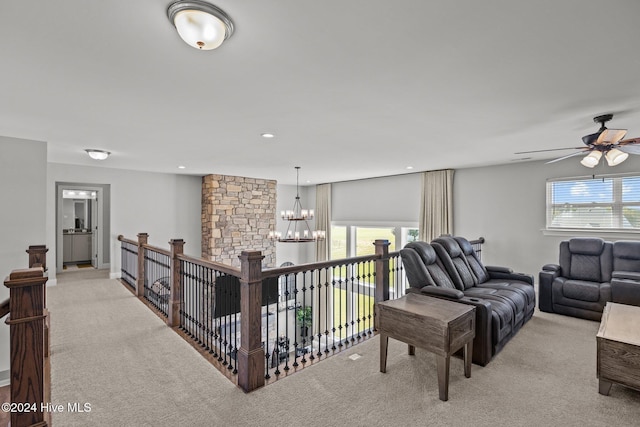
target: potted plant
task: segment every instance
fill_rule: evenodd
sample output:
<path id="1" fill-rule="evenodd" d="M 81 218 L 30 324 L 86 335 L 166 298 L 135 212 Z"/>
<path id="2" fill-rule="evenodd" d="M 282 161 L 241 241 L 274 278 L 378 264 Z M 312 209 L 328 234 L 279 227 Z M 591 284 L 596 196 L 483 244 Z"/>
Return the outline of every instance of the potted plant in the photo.
<path id="1" fill-rule="evenodd" d="M 311 325 L 312 321 L 312 308 L 309 306 L 305 306 L 300 308 L 299 308 L 296 314 L 297 321 L 300 326 L 301 336 L 308 336 L 308 330 Z"/>

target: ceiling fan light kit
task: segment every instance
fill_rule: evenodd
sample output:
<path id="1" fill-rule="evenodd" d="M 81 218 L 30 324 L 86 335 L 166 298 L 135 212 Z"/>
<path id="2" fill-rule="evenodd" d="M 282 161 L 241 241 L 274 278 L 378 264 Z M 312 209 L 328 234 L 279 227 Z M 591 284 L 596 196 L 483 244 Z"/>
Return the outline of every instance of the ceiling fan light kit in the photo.
<path id="1" fill-rule="evenodd" d="M 613 148 L 606 153 L 605 157 L 609 166 L 614 166 L 619 164 L 626 160 L 628 158 L 629 154 L 621 151 L 619 149 Z"/>
<path id="2" fill-rule="evenodd" d="M 602 156 L 602 152 L 598 151 L 592 151 L 586 156 L 582 159 L 580 163 L 584 166 L 591 168 L 594 168 L 599 162 Z"/>

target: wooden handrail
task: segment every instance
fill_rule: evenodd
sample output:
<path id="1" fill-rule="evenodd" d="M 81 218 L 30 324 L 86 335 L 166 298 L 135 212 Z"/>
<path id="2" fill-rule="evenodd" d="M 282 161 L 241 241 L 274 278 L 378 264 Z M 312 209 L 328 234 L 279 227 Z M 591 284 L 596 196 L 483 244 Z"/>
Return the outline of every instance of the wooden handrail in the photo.
<path id="1" fill-rule="evenodd" d="M 263 278 L 277 277 L 277 276 L 294 273 L 312 270 L 321 269 L 344 265 L 345 264 L 352 264 L 370 261 L 374 261 L 380 258 L 380 255 L 374 255 L 368 255 L 356 257 L 339 259 L 312 263 L 307 263 L 295 265 L 293 266 L 279 267 L 271 269 L 263 270 Z"/>
<path id="2" fill-rule="evenodd" d="M 142 245 L 141 245 L 143 249 L 145 249 L 162 254 L 167 256 L 171 256 L 171 252 L 168 250 L 157 247 L 148 244 L 144 244 Z"/>
<path id="3" fill-rule="evenodd" d="M 197 258 L 182 254 L 177 256 L 178 260 L 189 262 L 202 267 L 209 268 L 219 271 L 222 273 L 237 277 L 241 277 L 241 272 L 239 268 L 233 267 L 226 264 L 219 263 L 214 261 L 210 261 L 202 258 Z"/>
<path id="4" fill-rule="evenodd" d="M 0 304 L 0 319 L 9 314 L 10 310 L 10 298 L 7 298 L 6 300 L 1 303 Z"/>
<path id="5" fill-rule="evenodd" d="M 137 246 L 138 244 L 138 242 L 137 241 L 125 238 L 123 235 L 118 235 L 117 240 L 123 242 L 131 244 Z"/>

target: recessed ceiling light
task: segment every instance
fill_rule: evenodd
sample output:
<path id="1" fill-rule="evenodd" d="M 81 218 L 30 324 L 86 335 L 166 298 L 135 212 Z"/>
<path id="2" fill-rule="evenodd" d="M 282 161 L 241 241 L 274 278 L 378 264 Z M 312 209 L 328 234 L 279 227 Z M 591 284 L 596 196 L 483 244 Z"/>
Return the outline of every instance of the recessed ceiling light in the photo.
<path id="1" fill-rule="evenodd" d="M 271 133 L 262 133 L 261 136 L 265 138 L 273 138 L 275 135 Z"/>
<path id="2" fill-rule="evenodd" d="M 178 169 L 185 169 L 186 167 L 182 165 L 178 166 Z"/>
<path id="3" fill-rule="evenodd" d="M 406 169 L 409 170 L 413 169 L 413 166 L 407 166 Z"/>

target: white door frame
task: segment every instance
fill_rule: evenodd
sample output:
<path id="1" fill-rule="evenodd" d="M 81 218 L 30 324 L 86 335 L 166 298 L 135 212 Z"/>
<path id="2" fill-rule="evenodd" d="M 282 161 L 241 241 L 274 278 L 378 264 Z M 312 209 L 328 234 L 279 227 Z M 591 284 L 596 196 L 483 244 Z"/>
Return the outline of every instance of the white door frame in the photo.
<path id="1" fill-rule="evenodd" d="M 63 272 L 63 190 L 73 190 L 96 191 L 97 197 L 101 202 L 103 199 L 103 188 L 98 186 L 93 186 L 90 184 L 75 184 L 57 183 L 57 193 L 56 198 L 57 202 L 56 219 L 56 268 L 57 272 Z M 104 219 L 101 205 L 104 203 L 99 202 L 97 212 L 97 224 L 92 224 L 92 230 L 94 234 L 92 238 L 92 252 L 94 245 L 93 240 L 96 239 L 95 245 L 97 245 L 97 253 L 92 253 L 92 264 L 95 256 L 97 259 L 96 268 L 100 269 L 107 268 L 109 264 L 104 264 L 103 247 L 105 228 L 103 223 Z M 97 234 L 95 227 L 98 227 Z"/>

